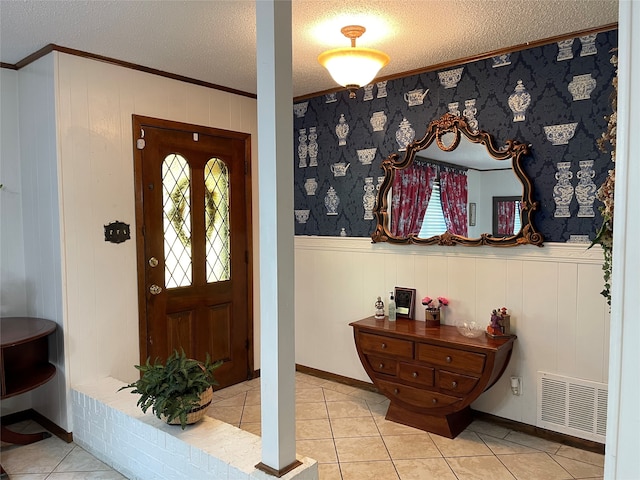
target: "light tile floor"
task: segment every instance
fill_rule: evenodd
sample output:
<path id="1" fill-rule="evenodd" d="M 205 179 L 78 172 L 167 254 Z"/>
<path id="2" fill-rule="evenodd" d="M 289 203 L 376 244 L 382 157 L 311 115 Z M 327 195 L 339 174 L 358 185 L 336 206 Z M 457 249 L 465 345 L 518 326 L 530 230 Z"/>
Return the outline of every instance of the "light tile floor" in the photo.
<path id="1" fill-rule="evenodd" d="M 389 400 L 378 394 L 297 372 L 296 377 L 296 451 L 319 461 L 320 480 L 475 480 L 546 480 L 603 479 L 604 456 L 524 434 L 483 421 L 475 421 L 454 440 L 384 420 Z M 208 411 L 209 415 L 259 435 L 260 431 L 260 380 L 255 379 L 216 392 L 213 404 Z"/>
<path id="2" fill-rule="evenodd" d="M 297 372 L 296 377 L 296 448 L 298 453 L 314 458 L 319 462 L 320 480 L 475 480 L 547 480 L 602 479 L 604 459 L 601 455 L 530 436 L 482 421 L 476 421 L 454 440 L 384 420 L 388 401 L 381 395 Z M 125 478 L 74 444 L 68 444 L 55 437 L 25 446 L 3 446 L 0 450 L 0 461 L 12 480 L 113 480 Z M 259 435 L 260 431 L 260 379 L 255 379 L 215 392 L 209 415 Z M 31 432 L 43 430 L 32 421 L 10 426 L 17 431 Z"/>

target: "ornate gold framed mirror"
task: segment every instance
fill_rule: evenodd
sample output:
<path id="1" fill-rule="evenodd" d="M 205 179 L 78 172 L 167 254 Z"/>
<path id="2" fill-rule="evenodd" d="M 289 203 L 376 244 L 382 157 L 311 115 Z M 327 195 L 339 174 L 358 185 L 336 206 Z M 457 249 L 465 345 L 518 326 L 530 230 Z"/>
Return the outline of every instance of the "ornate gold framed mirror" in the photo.
<path id="1" fill-rule="evenodd" d="M 475 130 L 464 118 L 447 113 L 430 123 L 423 138 L 409 144 L 403 155 L 392 153 L 382 163 L 385 176 L 377 196 L 374 212 L 377 222 L 376 229 L 371 236 L 374 243 L 385 242 L 398 244 L 515 246 L 526 244 L 542 246 L 544 237 L 534 228 L 533 216 L 539 205 L 534 199 L 534 186 L 522 167 L 523 158 L 529 153 L 528 145 L 508 139 L 503 147 L 497 147 L 493 138 L 488 132 Z M 515 198 L 514 202 L 505 202 L 499 209 L 494 208 L 492 198 L 499 197 Z"/>

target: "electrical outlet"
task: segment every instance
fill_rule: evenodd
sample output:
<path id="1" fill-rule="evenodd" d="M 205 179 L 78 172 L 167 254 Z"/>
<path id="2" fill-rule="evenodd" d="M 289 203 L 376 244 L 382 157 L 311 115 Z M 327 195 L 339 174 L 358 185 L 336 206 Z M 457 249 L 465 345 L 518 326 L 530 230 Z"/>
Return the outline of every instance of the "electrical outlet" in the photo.
<path id="1" fill-rule="evenodd" d="M 513 395 L 520 396 L 522 393 L 522 378 L 520 377 L 512 376 L 510 379 L 511 383 L 511 387 L 512 393 Z"/>

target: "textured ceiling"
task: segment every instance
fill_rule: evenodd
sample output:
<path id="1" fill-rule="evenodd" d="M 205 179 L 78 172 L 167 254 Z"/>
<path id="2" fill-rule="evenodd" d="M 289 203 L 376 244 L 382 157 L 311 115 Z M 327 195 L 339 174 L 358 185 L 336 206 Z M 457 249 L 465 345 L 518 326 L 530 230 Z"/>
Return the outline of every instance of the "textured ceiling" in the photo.
<path id="1" fill-rule="evenodd" d="M 339 31 L 342 26 L 354 23 L 364 25 L 368 29 L 357 45 L 383 50 L 391 56 L 391 63 L 380 72 L 381 77 L 404 72 L 522 44 L 617 22 L 618 0 L 406 0 L 293 0 L 293 73 L 294 97 L 335 88 L 335 83 L 315 59 L 323 50 L 349 45 Z M 255 2 L 242 0 L 222 1 L 52 0 L 44 1 L 0 0 L 0 62 L 14 64 L 47 45 L 52 44 L 108 57 L 256 94 Z"/>

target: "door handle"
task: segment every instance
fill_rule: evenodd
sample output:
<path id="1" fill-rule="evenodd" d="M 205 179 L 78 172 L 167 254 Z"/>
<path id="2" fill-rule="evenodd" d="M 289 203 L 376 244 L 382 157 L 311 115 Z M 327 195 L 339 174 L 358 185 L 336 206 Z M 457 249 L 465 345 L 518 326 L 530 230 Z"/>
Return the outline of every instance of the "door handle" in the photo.
<path id="1" fill-rule="evenodd" d="M 153 295 L 157 295 L 162 292 L 162 288 L 155 284 L 152 284 L 149 288 L 149 292 Z"/>
<path id="2" fill-rule="evenodd" d="M 151 257 L 148 261 L 149 264 L 152 268 L 157 266 L 159 262 L 158 261 L 156 257 Z"/>

